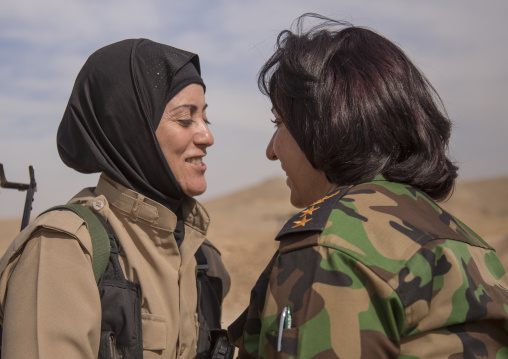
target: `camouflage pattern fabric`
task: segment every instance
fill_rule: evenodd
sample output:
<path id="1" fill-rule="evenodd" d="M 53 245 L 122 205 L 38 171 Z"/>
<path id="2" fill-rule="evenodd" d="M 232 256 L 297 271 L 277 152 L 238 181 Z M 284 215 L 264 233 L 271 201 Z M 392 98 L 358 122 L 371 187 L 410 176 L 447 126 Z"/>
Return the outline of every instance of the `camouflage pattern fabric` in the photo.
<path id="1" fill-rule="evenodd" d="M 351 187 L 340 187 L 288 221 L 277 237 L 280 247 L 252 290 L 250 307 L 229 327 L 230 338 L 239 348 L 239 358 L 402 358 L 406 359 L 441 358 L 508 358 L 508 276 L 494 250 L 464 224 L 443 210 L 425 194 L 409 186 L 386 181 L 380 176 L 371 182 Z M 283 321 L 280 339 L 281 314 L 288 305 L 291 311 L 291 321 Z"/>

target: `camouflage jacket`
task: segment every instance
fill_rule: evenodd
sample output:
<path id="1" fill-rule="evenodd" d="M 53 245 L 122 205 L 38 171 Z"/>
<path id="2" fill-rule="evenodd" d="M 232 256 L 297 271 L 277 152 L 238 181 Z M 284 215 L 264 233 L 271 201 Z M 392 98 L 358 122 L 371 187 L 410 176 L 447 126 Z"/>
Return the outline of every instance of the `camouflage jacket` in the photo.
<path id="1" fill-rule="evenodd" d="M 508 358 L 508 277 L 494 250 L 466 226 L 441 208 L 427 196 L 413 187 L 377 178 L 371 182 L 355 186 L 338 188 L 288 221 L 277 237 L 280 247 L 252 290 L 250 306 L 229 328 L 230 339 L 239 347 L 239 358 L 451 358 Z M 280 316 L 287 306 L 286 320 Z"/>

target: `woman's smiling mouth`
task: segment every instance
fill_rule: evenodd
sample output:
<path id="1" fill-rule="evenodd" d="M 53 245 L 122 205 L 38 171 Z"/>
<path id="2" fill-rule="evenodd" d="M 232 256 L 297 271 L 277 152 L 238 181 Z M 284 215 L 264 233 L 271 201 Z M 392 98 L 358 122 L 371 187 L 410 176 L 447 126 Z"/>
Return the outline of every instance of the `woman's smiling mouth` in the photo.
<path id="1" fill-rule="evenodd" d="M 185 162 L 187 162 L 198 166 L 202 166 L 203 165 L 202 158 L 200 157 L 193 157 L 185 160 Z"/>

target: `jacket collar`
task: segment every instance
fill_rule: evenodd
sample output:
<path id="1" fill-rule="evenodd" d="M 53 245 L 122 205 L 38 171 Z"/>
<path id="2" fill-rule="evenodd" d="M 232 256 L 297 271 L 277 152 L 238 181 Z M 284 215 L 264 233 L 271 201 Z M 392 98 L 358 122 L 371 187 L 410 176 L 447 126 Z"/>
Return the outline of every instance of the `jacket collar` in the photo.
<path id="1" fill-rule="evenodd" d="M 149 223 L 153 226 L 165 231 L 174 232 L 176 227 L 177 219 L 176 215 L 169 209 L 161 204 L 126 187 L 112 180 L 103 173 L 100 177 L 97 185 L 94 191 L 96 195 L 104 195 L 110 205 L 121 211 L 127 215 L 131 221 L 141 221 Z M 189 226 L 205 235 L 209 224 L 209 215 L 201 204 L 192 198 L 186 197 L 182 204 L 182 211 L 185 225 Z"/>

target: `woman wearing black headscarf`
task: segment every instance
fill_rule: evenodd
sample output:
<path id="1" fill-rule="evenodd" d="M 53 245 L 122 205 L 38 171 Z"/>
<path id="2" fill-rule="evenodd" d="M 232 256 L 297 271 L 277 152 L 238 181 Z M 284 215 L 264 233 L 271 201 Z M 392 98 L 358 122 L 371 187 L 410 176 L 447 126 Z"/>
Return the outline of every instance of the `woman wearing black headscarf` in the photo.
<path id="1" fill-rule="evenodd" d="M 88 229 L 81 218 L 69 211 L 52 211 L 37 218 L 16 239 L 1 263 L 0 296 L 3 324 L 2 358 L 21 357 L 96 358 L 118 350 L 124 357 L 163 358 L 194 358 L 207 352 L 208 329 L 220 326 L 220 305 L 229 288 L 229 277 L 218 252 L 205 238 L 209 220 L 206 210 L 192 197 L 203 193 L 206 189 L 204 156 L 214 140 L 208 128 L 204 90 L 198 55 L 145 39 L 131 39 L 118 42 L 100 49 L 90 56 L 78 75 L 58 132 L 57 141 L 60 156 L 66 165 L 82 173 L 102 173 L 97 186 L 83 190 L 70 201 L 91 208 L 114 235 L 118 244 L 119 261 L 131 292 L 126 297 L 139 295 L 140 313 L 134 313 L 134 325 L 125 324 L 129 316 L 115 299 L 105 303 L 100 281 L 98 292 L 92 269 L 93 249 Z M 105 330 L 105 318 L 109 316 L 117 332 Z"/>

